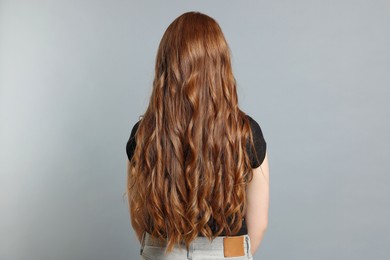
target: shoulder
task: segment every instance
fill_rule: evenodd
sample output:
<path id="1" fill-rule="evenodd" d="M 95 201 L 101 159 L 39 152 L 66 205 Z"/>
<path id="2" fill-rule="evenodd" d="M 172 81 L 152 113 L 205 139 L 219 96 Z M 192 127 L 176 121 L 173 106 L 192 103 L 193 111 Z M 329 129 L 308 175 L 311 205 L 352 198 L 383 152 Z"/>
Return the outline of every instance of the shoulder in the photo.
<path id="1" fill-rule="evenodd" d="M 133 125 L 131 132 L 130 139 L 133 138 L 134 138 L 135 135 L 139 127 L 139 125 L 142 119 L 142 116 L 140 116 L 138 121 Z"/>
<path id="2" fill-rule="evenodd" d="M 262 129 L 261 128 L 259 123 L 254 119 L 251 116 L 247 115 L 246 116 L 248 117 L 250 124 L 251 129 L 253 134 L 254 139 L 262 139 L 264 138 Z"/>
<path id="3" fill-rule="evenodd" d="M 133 125 L 130 136 L 126 144 L 126 152 L 128 156 L 129 161 L 131 160 L 134 153 L 134 152 L 136 145 L 136 140 L 135 136 L 137 132 L 141 119 L 140 119 Z"/>
<path id="4" fill-rule="evenodd" d="M 133 136 L 135 133 L 138 129 L 140 122 L 140 120 L 136 122 L 133 126 L 132 130 Z"/>

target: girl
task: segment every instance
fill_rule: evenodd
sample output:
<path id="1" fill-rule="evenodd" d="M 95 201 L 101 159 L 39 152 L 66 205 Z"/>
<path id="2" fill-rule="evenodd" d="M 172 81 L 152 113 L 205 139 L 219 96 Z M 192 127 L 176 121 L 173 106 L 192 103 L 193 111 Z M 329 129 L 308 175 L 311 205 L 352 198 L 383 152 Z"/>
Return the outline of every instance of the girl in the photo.
<path id="1" fill-rule="evenodd" d="M 149 105 L 145 113 L 133 127 L 126 148 L 128 158 L 127 169 L 127 192 L 132 226 L 141 244 L 140 253 L 142 259 L 250 259 L 260 244 L 268 224 L 269 190 L 269 171 L 265 140 L 259 123 L 239 109 L 235 78 L 232 72 L 230 50 L 219 25 L 213 18 L 198 12 L 189 12 L 181 15 L 172 22 L 165 32 L 160 43 L 156 59 L 153 87 Z"/>

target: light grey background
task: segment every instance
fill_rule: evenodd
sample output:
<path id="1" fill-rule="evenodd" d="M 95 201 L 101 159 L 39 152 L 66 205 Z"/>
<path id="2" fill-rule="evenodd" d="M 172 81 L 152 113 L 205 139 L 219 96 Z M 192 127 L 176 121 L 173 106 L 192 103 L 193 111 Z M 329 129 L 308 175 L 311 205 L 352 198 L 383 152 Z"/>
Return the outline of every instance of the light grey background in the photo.
<path id="1" fill-rule="evenodd" d="M 240 107 L 260 123 L 268 145 L 271 185 L 269 229 L 254 259 L 355 259 L 390 259 L 389 190 L 390 178 L 389 153 L 390 113 L 390 1 L 225 1 L 14 1 L 0 1 L 0 260 L 139 259 L 139 245 L 131 228 L 127 204 L 123 196 L 126 180 L 125 164 L 126 160 L 125 147 L 131 128 L 145 110 L 151 91 L 154 61 L 159 41 L 168 24 L 185 11 L 197 10 L 214 17 L 221 25 L 232 50 L 234 71 L 238 84 Z"/>

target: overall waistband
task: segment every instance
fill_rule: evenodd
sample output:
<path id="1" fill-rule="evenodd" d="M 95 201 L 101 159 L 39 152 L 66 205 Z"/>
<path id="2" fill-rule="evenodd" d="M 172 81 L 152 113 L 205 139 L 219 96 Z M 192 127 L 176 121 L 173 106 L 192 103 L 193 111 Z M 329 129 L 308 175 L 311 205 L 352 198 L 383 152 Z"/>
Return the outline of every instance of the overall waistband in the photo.
<path id="1" fill-rule="evenodd" d="M 203 249 L 204 250 L 219 248 L 223 249 L 224 255 L 225 257 L 229 257 L 249 255 L 250 243 L 248 234 L 237 236 L 216 236 L 211 242 L 207 237 L 199 236 L 193 240 L 190 244 L 190 249 L 191 251 Z M 145 245 L 163 247 L 167 246 L 167 242 L 163 240 L 160 240 L 151 236 L 148 232 L 144 232 L 141 243 L 141 255 L 143 249 Z M 180 248 L 186 249 L 184 242 L 180 243 Z"/>

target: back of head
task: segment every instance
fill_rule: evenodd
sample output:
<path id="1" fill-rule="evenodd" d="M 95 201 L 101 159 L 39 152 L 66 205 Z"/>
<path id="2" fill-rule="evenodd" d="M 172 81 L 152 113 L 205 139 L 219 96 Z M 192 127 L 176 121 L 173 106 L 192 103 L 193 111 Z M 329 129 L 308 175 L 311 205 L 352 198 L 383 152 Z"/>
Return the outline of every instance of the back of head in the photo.
<path id="1" fill-rule="evenodd" d="M 198 234 L 202 234 L 210 239 L 226 231 L 228 235 L 238 232 L 242 224 L 242 220 L 246 207 L 246 180 L 251 178 L 252 173 L 246 147 L 248 139 L 254 145 L 248 118 L 238 107 L 236 84 L 232 71 L 229 47 L 217 22 L 207 15 L 197 12 L 189 12 L 181 15 L 172 22 L 163 35 L 157 53 L 152 93 L 148 107 L 139 125 L 136 135 L 137 146 L 131 161 L 128 182 L 129 203 L 133 228 L 141 232 L 146 231 L 154 236 L 168 240 L 168 252 L 175 243 L 184 242 L 188 245 Z M 217 229 L 212 231 L 208 225 L 212 219 L 217 223 Z"/>
<path id="2" fill-rule="evenodd" d="M 171 23 L 164 34 L 160 43 L 156 60 L 156 78 L 163 76 L 167 79 L 167 86 L 179 85 L 179 87 L 183 87 L 194 84 L 202 85 L 203 88 L 209 87 L 212 91 L 223 86 L 222 81 L 229 83 L 231 88 L 235 87 L 231 66 L 230 50 L 219 25 L 214 19 L 204 14 L 197 12 L 188 12 L 180 16 Z M 229 91 L 235 91 L 235 88 Z"/>

